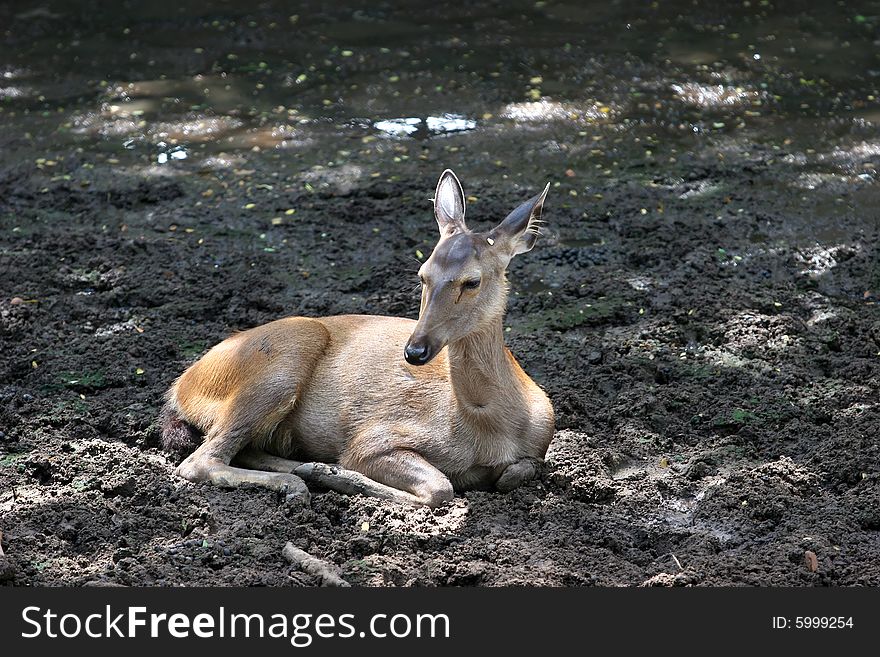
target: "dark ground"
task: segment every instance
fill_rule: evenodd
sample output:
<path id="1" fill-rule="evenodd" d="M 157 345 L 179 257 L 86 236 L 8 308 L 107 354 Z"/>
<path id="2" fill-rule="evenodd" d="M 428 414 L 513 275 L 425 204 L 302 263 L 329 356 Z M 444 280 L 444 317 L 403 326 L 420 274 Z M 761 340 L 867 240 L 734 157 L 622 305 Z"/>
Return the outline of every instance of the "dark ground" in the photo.
<path id="1" fill-rule="evenodd" d="M 747 3 L 480 3 L 443 10 L 438 3 L 364 4 L 355 9 L 228 2 L 201 9 L 165 2 L 114 5 L 114 17 L 99 3 L 6 3 L 0 7 L 0 333 L 0 529 L 6 557 L 0 578 L 17 585 L 141 584 L 297 585 L 314 583 L 280 556 L 286 540 L 340 566 L 346 580 L 362 585 L 880 585 L 880 342 L 877 181 L 879 161 L 880 4 Z M 549 392 L 559 428 L 541 481 L 507 495 L 469 492 L 436 512 L 316 491 L 308 511 L 263 490 L 223 490 L 174 478 L 174 462 L 160 450 L 156 418 L 165 389 L 199 354 L 231 332 L 290 314 L 366 313 L 416 316 L 415 271 L 436 240 L 429 199 L 438 174 L 454 167 L 471 198 L 469 221 L 495 221 L 550 180 L 546 237 L 512 264 L 508 343 L 526 370 Z M 408 135 L 393 119 L 426 118 Z M 804 564 L 806 550 L 817 555 L 815 572 Z"/>

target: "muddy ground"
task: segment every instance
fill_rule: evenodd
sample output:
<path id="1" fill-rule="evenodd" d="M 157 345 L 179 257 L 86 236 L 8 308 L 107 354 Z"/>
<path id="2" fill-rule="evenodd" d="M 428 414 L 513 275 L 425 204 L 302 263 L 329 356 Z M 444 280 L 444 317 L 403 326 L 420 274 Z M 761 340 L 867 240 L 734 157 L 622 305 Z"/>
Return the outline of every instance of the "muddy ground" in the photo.
<path id="1" fill-rule="evenodd" d="M 879 4 L 752 3 L 474 3 L 447 11 L 431 3 L 353 5 L 349 8 L 226 2 L 206 9 L 175 2 L 122 4 L 115 16 L 97 3 L 5 3 L 0 9 L 0 358 L 0 580 L 13 585 L 310 585 L 316 582 L 281 558 L 287 540 L 336 565 L 354 585 L 880 585 L 880 347 L 878 215 Z M 174 460 L 160 450 L 156 419 L 164 391 L 189 363 L 231 332 L 287 315 L 362 313 L 416 316 L 415 271 L 436 240 L 429 198 L 438 174 L 455 168 L 471 198 L 469 221 L 487 227 L 550 180 L 545 236 L 512 264 L 507 344 L 555 404 L 557 429 L 541 479 L 508 495 L 470 492 L 434 512 L 317 490 L 304 510 L 263 489 L 222 490 L 177 479 Z"/>

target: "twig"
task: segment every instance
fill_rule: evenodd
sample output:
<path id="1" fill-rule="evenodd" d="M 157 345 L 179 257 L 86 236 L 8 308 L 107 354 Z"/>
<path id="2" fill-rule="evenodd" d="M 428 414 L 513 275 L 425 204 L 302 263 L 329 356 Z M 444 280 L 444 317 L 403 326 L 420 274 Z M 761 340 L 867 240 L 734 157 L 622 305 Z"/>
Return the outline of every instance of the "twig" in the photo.
<path id="1" fill-rule="evenodd" d="M 320 585 L 328 587 L 350 587 L 349 583 L 340 577 L 338 569 L 335 565 L 317 558 L 306 552 L 296 547 L 289 541 L 283 549 L 282 554 L 290 563 L 297 566 L 303 571 L 318 578 Z"/>
<path id="2" fill-rule="evenodd" d="M 681 563 L 677 557 L 673 554 L 671 554 L 672 557 L 679 569 L 683 571 L 684 569 Z"/>

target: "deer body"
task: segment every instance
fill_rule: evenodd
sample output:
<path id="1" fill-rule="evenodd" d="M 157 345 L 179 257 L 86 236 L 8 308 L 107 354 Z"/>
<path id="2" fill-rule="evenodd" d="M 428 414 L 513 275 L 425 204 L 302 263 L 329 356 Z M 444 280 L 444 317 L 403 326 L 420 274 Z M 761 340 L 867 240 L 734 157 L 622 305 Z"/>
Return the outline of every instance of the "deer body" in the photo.
<path id="1" fill-rule="evenodd" d="M 166 443 L 184 426 L 203 436 L 203 443 L 177 468 L 182 477 L 230 486 L 248 482 L 307 494 L 301 476 L 347 492 L 359 492 L 435 506 L 451 499 L 454 490 L 499 488 L 507 491 L 532 477 L 554 434 L 553 408 L 543 391 L 527 376 L 504 345 L 502 323 L 506 299 L 504 271 L 516 244 L 503 246 L 504 232 L 491 237 L 470 233 L 464 225 L 464 198 L 455 176 L 446 171 L 438 187 L 435 206 L 442 239 L 422 269 L 423 295 L 419 321 L 388 317 L 353 315 L 319 318 L 286 318 L 236 334 L 216 346 L 185 372 L 170 389 L 166 409 Z M 536 196 L 518 236 L 529 227 L 544 198 Z M 498 242 L 497 263 L 486 257 Z M 303 462 L 334 463 L 339 467 L 320 466 Z M 233 458 L 250 469 L 232 466 Z"/>

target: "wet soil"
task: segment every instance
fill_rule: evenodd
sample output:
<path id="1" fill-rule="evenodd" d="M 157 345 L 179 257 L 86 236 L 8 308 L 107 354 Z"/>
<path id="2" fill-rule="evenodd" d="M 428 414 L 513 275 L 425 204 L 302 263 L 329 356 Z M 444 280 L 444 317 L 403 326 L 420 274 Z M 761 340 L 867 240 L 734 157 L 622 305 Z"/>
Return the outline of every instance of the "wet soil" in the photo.
<path id="1" fill-rule="evenodd" d="M 426 2 L 401 11 L 386 3 L 351 4 L 349 8 L 226 2 L 204 9 L 178 2 L 122 3 L 114 16 L 101 3 L 4 3 L 0 10 L 0 359 L 0 580 L 13 585 L 313 585 L 280 556 L 287 540 L 332 563 L 355 585 L 880 585 L 880 258 L 878 209 L 880 4 L 742 3 L 471 3 L 451 11 Z M 416 316 L 415 271 L 437 239 L 429 199 L 440 171 L 455 168 L 470 198 L 468 218 L 475 227 L 487 226 L 550 181 L 545 233 L 534 250 L 511 263 L 507 344 L 555 404 L 558 428 L 540 479 L 509 494 L 470 492 L 434 511 L 316 490 L 306 509 L 262 489 L 223 490 L 176 479 L 173 459 L 159 449 L 158 413 L 166 387 L 200 354 L 230 333 L 287 315 L 378 314 Z"/>

